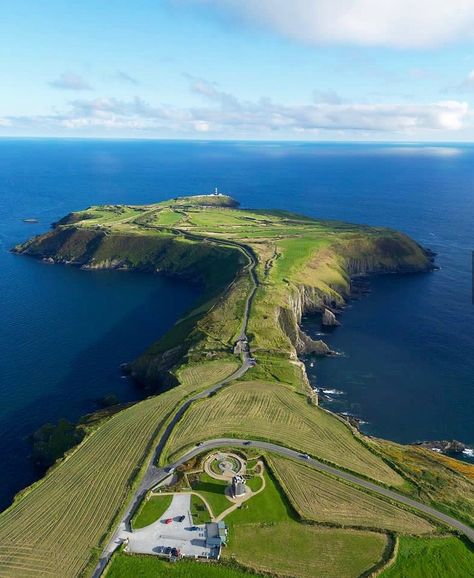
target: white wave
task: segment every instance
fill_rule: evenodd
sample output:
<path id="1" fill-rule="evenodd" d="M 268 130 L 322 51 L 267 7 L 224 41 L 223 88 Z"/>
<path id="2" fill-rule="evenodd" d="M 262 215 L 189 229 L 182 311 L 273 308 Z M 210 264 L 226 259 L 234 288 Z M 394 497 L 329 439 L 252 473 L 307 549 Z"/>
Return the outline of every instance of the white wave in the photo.
<path id="1" fill-rule="evenodd" d="M 323 389 L 322 387 L 321 391 L 325 394 L 340 395 L 344 395 L 345 393 L 345 392 L 340 390 L 334 389 Z"/>
<path id="2" fill-rule="evenodd" d="M 470 448 L 465 448 L 462 453 L 467 456 L 470 457 L 474 457 L 474 449 Z"/>

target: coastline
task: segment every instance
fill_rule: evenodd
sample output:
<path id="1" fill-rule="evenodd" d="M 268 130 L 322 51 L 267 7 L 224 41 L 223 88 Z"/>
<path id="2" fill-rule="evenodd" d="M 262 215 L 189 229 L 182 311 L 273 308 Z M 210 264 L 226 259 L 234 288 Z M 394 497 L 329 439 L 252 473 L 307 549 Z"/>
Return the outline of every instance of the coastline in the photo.
<path id="1" fill-rule="evenodd" d="M 348 397 L 349 393 L 345 391 L 331 369 L 332 365 L 326 364 L 324 385 L 320 383 L 319 369 L 321 359 L 315 359 L 310 356 L 300 358 L 305 366 L 312 389 L 317 393 L 322 407 L 340 416 L 366 436 L 380 437 L 394 442 L 421 447 L 464 462 L 470 464 L 474 464 L 474 444 L 461 440 L 450 438 L 431 438 L 421 435 L 409 441 L 385 434 L 381 434 L 377 429 L 377 422 L 372 420 L 368 421 L 364 404 L 357 402 L 357 411 L 351 411 L 351 401 Z M 358 307 L 361 301 L 371 297 L 373 282 L 383 275 L 402 275 L 397 272 L 394 273 L 370 274 L 357 276 L 352 279 L 356 282 L 356 290 L 352 292 L 346 303 L 341 306 L 335 311 L 339 324 L 331 326 L 323 326 L 320 320 L 320 314 L 307 314 L 302 321 L 302 329 L 323 339 L 329 338 L 330 344 L 335 349 L 334 364 L 340 358 L 346 359 L 347 366 L 344 371 L 350 371 L 350 361 L 344 350 L 341 350 L 340 336 L 344 331 L 344 320 L 351 315 L 352 309 Z M 371 373 L 370 358 L 366 358 L 367 372 Z M 433 273 L 440 268 L 433 263 Z M 377 317 L 377 311 L 373 311 L 373 316 Z M 403 273 L 403 278 L 407 280 L 407 275 Z M 437 253 L 429 252 L 435 257 Z M 418 272 L 411 275 L 419 275 Z"/>

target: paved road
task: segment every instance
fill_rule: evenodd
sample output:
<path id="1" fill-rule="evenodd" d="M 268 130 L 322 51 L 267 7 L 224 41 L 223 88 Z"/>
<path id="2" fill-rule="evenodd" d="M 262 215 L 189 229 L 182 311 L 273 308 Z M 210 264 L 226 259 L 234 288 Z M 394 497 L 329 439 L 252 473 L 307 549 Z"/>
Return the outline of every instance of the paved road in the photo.
<path id="1" fill-rule="evenodd" d="M 372 482 L 350 473 L 331 466 L 312 458 L 306 458 L 303 454 L 282 446 L 268 442 L 252 441 L 250 447 L 268 451 L 297 460 L 319 471 L 330 474 L 375 493 L 420 511 L 464 534 L 474 544 L 474 528 L 430 506 Z M 193 457 L 204 451 L 224 446 L 247 447 L 247 440 L 230 438 L 220 438 L 204 442 L 200 447 L 193 448 L 172 465 L 173 468 L 177 467 Z M 157 482 L 162 481 L 157 478 Z"/>

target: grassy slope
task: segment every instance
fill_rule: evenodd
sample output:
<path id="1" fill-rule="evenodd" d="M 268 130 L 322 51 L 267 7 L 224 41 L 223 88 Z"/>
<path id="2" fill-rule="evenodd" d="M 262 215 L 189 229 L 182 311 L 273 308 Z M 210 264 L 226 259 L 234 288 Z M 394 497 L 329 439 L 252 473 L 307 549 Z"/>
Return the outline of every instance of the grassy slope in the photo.
<path id="1" fill-rule="evenodd" d="M 474 466 L 460 461 L 441 456 L 431 451 L 415 446 L 404 446 L 390 442 L 380 440 L 372 442 L 411 480 L 419 495 L 422 500 L 428 502 L 454 516 L 463 519 L 474 527 Z"/>
<path id="2" fill-rule="evenodd" d="M 398 553 L 395 563 L 389 568 L 380 574 L 380 578 L 472 578 L 474 574 L 474 550 L 458 538 L 452 537 L 431 538 L 427 539 L 408 537 L 400 537 Z"/>
<path id="3" fill-rule="evenodd" d="M 326 523 L 332 523 L 347 527 L 362 527 L 414 534 L 420 534 L 434 532 L 435 528 L 425 519 L 394 505 L 383 499 L 358 489 L 347 483 L 335 479 L 306 466 L 276 455 L 271 457 L 270 464 L 295 508 L 303 519 Z"/>
<path id="4" fill-rule="evenodd" d="M 132 525 L 133 529 L 138 529 L 150 525 L 160 519 L 171 503 L 172 499 L 172 495 L 164 495 L 162 496 L 152 496 L 148 499 L 144 501 L 132 520 Z"/>
<path id="5" fill-rule="evenodd" d="M 176 457 L 187 447 L 207 438 L 228 436 L 251 437 L 275 441 L 391 485 L 400 485 L 404 481 L 381 460 L 356 439 L 350 429 L 343 423 L 327 412 L 309 403 L 306 396 L 285 385 L 265 382 L 238 382 L 220 392 L 211 398 L 197 402 L 190 407 L 171 436 L 167 448 L 171 457 Z"/>

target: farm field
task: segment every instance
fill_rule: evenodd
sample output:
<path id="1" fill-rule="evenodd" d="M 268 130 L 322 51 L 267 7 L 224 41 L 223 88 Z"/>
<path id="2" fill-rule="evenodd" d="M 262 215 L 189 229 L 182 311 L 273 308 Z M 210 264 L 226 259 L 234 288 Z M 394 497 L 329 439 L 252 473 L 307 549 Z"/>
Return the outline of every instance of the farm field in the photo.
<path id="1" fill-rule="evenodd" d="M 426 520 L 406 510 L 396 506 L 376 496 L 371 495 L 344 482 L 324 474 L 297 462 L 272 454 L 269 460 L 270 465 L 288 496 L 293 506 L 303 519 L 325 523 L 330 522 L 346 527 L 360 527 L 373 528 L 411 534 L 425 534 L 435 531 L 435 527 Z"/>
<path id="2" fill-rule="evenodd" d="M 181 384 L 192 391 L 197 391 L 208 386 L 219 382 L 230 375 L 239 368 L 237 361 L 219 360 L 215 360 L 207 362 L 187 365 L 182 369 L 177 371 L 177 376 Z"/>
<path id="3" fill-rule="evenodd" d="M 300 578 L 313 578 L 318 575 L 327 578 L 358 578 L 362 572 L 372 567 L 381 557 L 388 541 L 384 534 L 361 531 L 342 530 L 337 528 L 325 528 L 299 523 L 297 515 L 271 473 L 267 469 L 264 474 L 266 484 L 264 490 L 227 516 L 225 520 L 229 528 L 229 546 L 222 552 L 225 558 L 235 558 L 239 563 L 258 571 Z"/>
<path id="4" fill-rule="evenodd" d="M 311 526 L 292 522 L 282 522 L 274 524 L 238 525 L 234 527 L 231 542 L 224 555 L 233 554 L 238 562 L 258 571 L 298 578 L 313 578 L 318 575 L 327 578 L 359 578 L 362 573 L 375 565 L 381 558 L 386 546 L 386 536 L 378 533 Z"/>
<path id="5" fill-rule="evenodd" d="M 160 519 L 171 503 L 172 499 L 172 495 L 166 495 L 160 496 L 154 495 L 142 503 L 138 511 L 135 515 L 132 521 L 132 529 L 139 529 L 151 524 Z"/>
<path id="6" fill-rule="evenodd" d="M 23 578 L 59 575 L 63 578 L 76 576 L 90 563 L 95 561 L 108 531 L 130 495 L 131 485 L 144 459 L 169 415 L 181 399 L 191 391 L 182 386 L 161 395 L 145 400 L 113 416 L 80 444 L 66 459 L 55 467 L 41 480 L 31 487 L 7 510 L 0 515 L 0 576 L 11 578 L 12 574 Z"/>
<path id="7" fill-rule="evenodd" d="M 282 384 L 250 381 L 236 383 L 210 398 L 193 404 L 177 425 L 165 450 L 170 458 L 176 457 L 186 448 L 199 441 L 212 437 L 251 437 L 268 440 L 296 449 L 390 485 L 400 485 L 404 482 L 400 476 L 356 439 L 348 427 L 335 417 L 313 405 L 309 404 L 305 396 Z M 212 423 L 212 433 L 208 425 Z"/>
<path id="8" fill-rule="evenodd" d="M 106 574 L 106 578 L 201 578 L 247 578 L 256 576 L 255 572 L 248 572 L 243 569 L 232 568 L 223 564 L 211 564 L 200 562 L 182 560 L 177 564 L 172 564 L 152 556 L 142 556 L 119 553 L 114 555 L 113 559 Z"/>
<path id="9" fill-rule="evenodd" d="M 471 578 L 474 574 L 474 551 L 459 539 L 454 537 L 426 538 L 400 537 L 398 554 L 394 564 L 381 573 L 380 578 Z"/>

